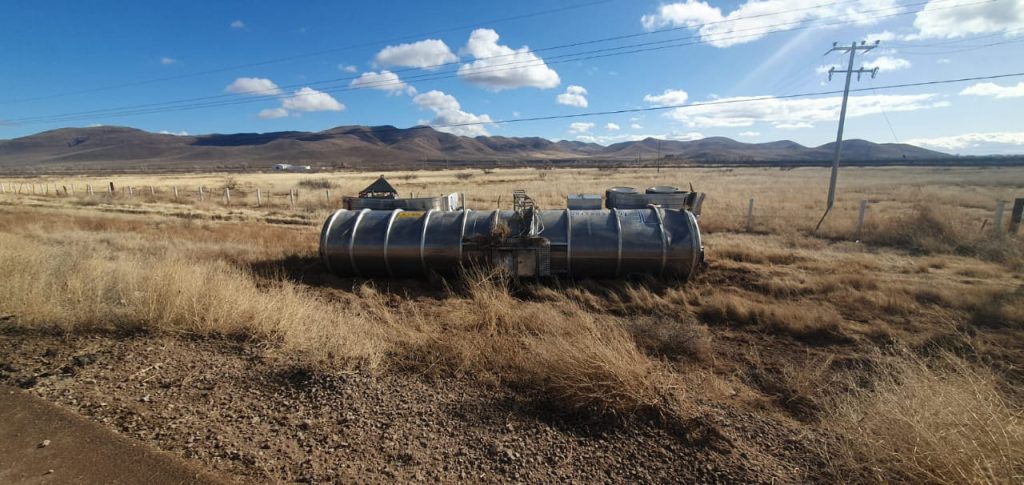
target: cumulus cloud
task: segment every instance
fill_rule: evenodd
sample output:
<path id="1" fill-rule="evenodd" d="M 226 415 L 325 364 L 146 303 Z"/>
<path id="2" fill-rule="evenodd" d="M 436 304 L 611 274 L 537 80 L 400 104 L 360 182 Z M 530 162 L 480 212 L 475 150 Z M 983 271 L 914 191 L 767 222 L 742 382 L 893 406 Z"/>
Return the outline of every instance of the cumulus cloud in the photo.
<path id="1" fill-rule="evenodd" d="M 289 110 L 308 112 L 329 111 L 342 111 L 346 107 L 328 94 L 308 87 L 303 87 L 295 92 L 291 95 L 282 99 L 282 108 Z"/>
<path id="2" fill-rule="evenodd" d="M 569 125 L 569 132 L 574 133 L 581 134 L 589 132 L 595 125 L 595 123 L 587 122 L 574 122 Z"/>
<path id="3" fill-rule="evenodd" d="M 171 65 L 178 64 L 181 62 L 180 61 L 174 58 L 168 57 L 161 57 L 159 61 L 161 65 Z"/>
<path id="4" fill-rule="evenodd" d="M 949 8 L 948 2 L 941 0 L 932 0 L 915 16 L 914 25 L 918 32 L 905 37 L 907 40 L 941 38 L 956 38 L 988 33 L 1003 33 L 1008 37 L 1019 36 L 1024 25 L 1024 0 L 1006 0 L 994 2 L 983 2 L 959 5 L 955 8 Z"/>
<path id="5" fill-rule="evenodd" d="M 575 140 L 588 143 L 596 143 L 607 146 L 611 144 L 632 141 L 640 141 L 649 138 L 678 141 L 693 141 L 705 138 L 704 134 L 697 132 L 688 132 L 672 131 L 672 132 L 660 134 L 629 134 L 603 135 L 581 134 L 576 136 Z"/>
<path id="6" fill-rule="evenodd" d="M 638 123 L 632 123 L 630 126 L 630 128 L 635 130 L 639 129 L 643 129 L 643 126 Z"/>
<path id="7" fill-rule="evenodd" d="M 428 109 L 434 112 L 435 118 L 431 121 L 423 121 L 419 123 L 432 125 L 439 131 L 462 136 L 489 136 L 485 126 L 493 121 L 487 114 L 477 115 L 463 111 L 460 104 L 455 97 L 438 90 L 433 90 L 413 97 L 413 102 L 422 109 Z M 462 126 L 438 126 L 441 125 L 459 125 L 466 124 Z"/>
<path id="8" fill-rule="evenodd" d="M 565 93 L 559 94 L 556 98 L 556 102 L 559 104 L 584 108 L 588 107 L 587 90 L 581 86 L 575 85 L 568 85 Z"/>
<path id="9" fill-rule="evenodd" d="M 871 69 L 877 67 L 879 71 L 886 72 L 911 68 L 911 63 L 905 59 L 884 55 L 865 61 L 864 64 L 864 68 Z"/>
<path id="10" fill-rule="evenodd" d="M 762 134 L 760 132 L 752 131 L 745 131 L 738 133 L 739 138 L 740 137 L 751 138 L 758 137 Z"/>
<path id="11" fill-rule="evenodd" d="M 258 117 L 262 119 L 274 119 L 278 118 L 287 117 L 289 114 L 288 110 L 280 107 L 276 108 L 264 109 L 258 113 Z"/>
<path id="12" fill-rule="evenodd" d="M 868 34 L 865 38 L 868 42 L 872 42 L 877 41 L 886 42 L 898 39 L 897 35 L 887 30 L 878 33 Z"/>
<path id="13" fill-rule="evenodd" d="M 458 58 L 443 41 L 436 39 L 427 39 L 413 43 L 405 43 L 394 46 L 387 46 L 378 53 L 375 58 L 377 63 L 384 65 L 419 68 L 436 69 L 439 65 L 457 61 Z"/>
<path id="14" fill-rule="evenodd" d="M 962 90 L 959 94 L 964 95 L 993 97 L 998 99 L 1009 98 L 1024 97 L 1024 80 L 1015 85 L 1003 86 L 990 82 L 977 83 Z"/>
<path id="15" fill-rule="evenodd" d="M 381 90 L 386 92 L 390 95 L 396 95 L 404 93 L 411 96 L 416 94 L 416 89 L 403 81 L 401 81 L 398 75 L 387 70 L 383 70 L 379 72 L 366 72 L 361 75 L 350 83 L 350 86 L 357 88 Z"/>
<path id="16" fill-rule="evenodd" d="M 605 126 L 606 129 L 610 131 L 617 131 L 621 129 L 620 125 L 619 125 L 615 123 L 607 123 Z"/>
<path id="17" fill-rule="evenodd" d="M 354 73 L 358 70 L 357 66 L 354 65 L 338 64 L 337 68 L 341 71 L 350 73 Z"/>
<path id="18" fill-rule="evenodd" d="M 802 123 L 812 125 L 817 122 L 832 122 L 838 118 L 841 102 L 841 96 L 815 98 L 782 99 L 771 97 L 743 97 L 721 98 L 710 102 L 696 103 L 669 111 L 667 116 L 693 127 L 749 127 L 760 121 L 785 129 L 803 128 Z M 850 97 L 847 117 L 857 117 L 889 112 L 905 112 L 944 107 L 949 106 L 948 102 L 939 100 L 937 94 L 917 94 L 913 95 L 867 95 Z"/>
<path id="19" fill-rule="evenodd" d="M 253 95 L 261 96 L 266 95 L 278 95 L 282 93 L 280 89 L 271 79 L 261 78 L 243 77 L 236 80 L 226 87 L 226 91 L 234 94 Z"/>
<path id="20" fill-rule="evenodd" d="M 906 143 L 953 152 L 971 152 L 979 154 L 1014 154 L 1024 152 L 1024 132 L 989 132 L 987 133 L 966 133 L 957 135 L 928 138 L 919 138 L 906 140 Z"/>
<path id="21" fill-rule="evenodd" d="M 470 64 L 463 64 L 458 71 L 458 76 L 467 81 L 495 91 L 525 87 L 533 87 L 543 89 L 556 87 L 561 83 L 558 73 L 547 66 L 541 58 L 530 52 L 527 46 L 516 49 L 498 44 L 499 36 L 493 29 L 477 29 L 472 32 L 464 50 L 476 60 Z"/>
<path id="22" fill-rule="evenodd" d="M 703 1 L 687 0 L 683 2 L 661 4 L 655 13 L 641 16 L 641 23 L 645 29 L 652 30 L 668 27 L 683 27 L 696 30 L 704 41 L 721 48 L 754 41 L 766 35 L 781 24 L 788 25 L 825 18 L 865 25 L 877 22 L 877 14 L 871 14 L 875 10 L 897 6 L 896 0 L 866 0 L 854 3 L 842 2 L 808 8 L 806 0 L 747 0 L 729 13 L 723 14 L 722 10 Z"/>
<path id="23" fill-rule="evenodd" d="M 773 125 L 775 128 L 785 130 L 790 130 L 812 128 L 815 126 L 808 122 L 784 122 L 782 123 L 777 123 Z"/>
<path id="24" fill-rule="evenodd" d="M 682 90 L 666 89 L 661 95 L 644 95 L 643 101 L 653 106 L 658 107 L 682 105 L 688 100 L 688 93 Z"/>
<path id="25" fill-rule="evenodd" d="M 230 27 L 233 29 L 244 29 L 245 27 L 245 23 L 241 20 L 235 20 L 230 23 Z"/>

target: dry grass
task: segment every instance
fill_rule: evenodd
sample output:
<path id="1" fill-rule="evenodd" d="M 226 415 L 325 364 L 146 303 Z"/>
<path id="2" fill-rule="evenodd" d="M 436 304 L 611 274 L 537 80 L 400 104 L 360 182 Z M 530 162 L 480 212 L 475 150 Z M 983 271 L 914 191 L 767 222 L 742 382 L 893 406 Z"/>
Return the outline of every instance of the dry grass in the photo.
<path id="1" fill-rule="evenodd" d="M 808 232 L 819 214 L 818 200 L 802 189 L 826 179 L 825 170 L 786 170 L 664 170 L 660 178 L 683 186 L 689 180 L 710 193 L 702 220 L 711 267 L 687 285 L 662 281 L 517 283 L 500 274 L 476 271 L 440 290 L 433 283 L 367 282 L 322 277 L 315 255 L 319 225 L 340 194 L 357 192 L 377 174 L 325 174 L 323 181 L 296 174 L 189 175 L 145 178 L 112 177 L 117 185 L 155 186 L 156 197 L 84 197 L 81 180 L 73 197 L 0 195 L 0 324 L 63 331 L 131 331 L 181 333 L 247 340 L 271 356 L 283 355 L 319 369 L 350 368 L 476 379 L 483 385 L 513 387 L 522 398 L 561 412 L 608 416 L 641 416 L 683 421 L 707 402 L 732 414 L 740 409 L 777 424 L 780 413 L 796 417 L 809 433 L 828 433 L 839 445 L 828 450 L 834 474 L 847 480 L 992 482 L 1020 480 L 1020 394 L 1024 345 L 1020 239 L 994 237 L 977 231 L 999 198 L 1010 198 L 1024 175 L 1014 170 L 857 169 L 846 172 L 839 209 L 817 236 Z M 465 191 L 471 207 L 490 208 L 511 188 L 526 188 L 542 206 L 561 207 L 566 193 L 595 192 L 612 185 L 650 186 L 654 171 L 523 170 L 387 173 L 403 190 L 420 194 Z M 891 349 L 908 348 L 931 357 L 944 341 L 976 368 L 950 358 L 937 366 Z M 864 245 L 849 242 L 859 197 L 872 199 Z M 232 206 L 212 196 L 196 202 L 196 186 L 222 187 L 232 184 Z M 747 197 L 758 198 L 754 235 L 741 232 Z M 304 187 L 294 208 L 282 194 L 297 186 Z M 167 200 L 171 186 L 179 186 L 183 200 Z M 263 189 L 264 206 L 255 207 L 255 188 Z M 865 371 L 852 363 L 884 362 Z M 923 208 L 922 200 L 944 208 L 939 212 Z M 322 188 L 337 187 L 328 203 Z"/>
<path id="2" fill-rule="evenodd" d="M 944 355 L 936 362 L 927 362 L 914 356 L 904 355 L 883 365 L 872 388 L 853 391 L 836 399 L 829 411 L 827 425 L 841 440 L 838 448 L 827 451 L 830 461 L 839 474 L 852 481 L 932 483 L 1019 483 L 1024 475 L 1024 417 L 1019 406 L 1011 405 L 997 390 L 996 379 L 990 372 L 972 367 L 952 356 Z"/>

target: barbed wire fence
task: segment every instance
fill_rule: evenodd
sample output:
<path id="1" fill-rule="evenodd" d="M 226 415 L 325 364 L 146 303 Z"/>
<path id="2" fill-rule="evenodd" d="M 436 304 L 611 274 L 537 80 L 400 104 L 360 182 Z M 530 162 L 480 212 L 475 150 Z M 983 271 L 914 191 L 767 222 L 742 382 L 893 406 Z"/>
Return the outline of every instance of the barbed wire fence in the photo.
<path id="1" fill-rule="evenodd" d="M 82 183 L 44 183 L 0 181 L 0 197 L 64 198 L 82 202 L 135 204 L 154 203 L 204 204 L 214 207 L 299 211 L 309 211 L 342 207 L 342 197 L 331 193 L 331 188 L 313 189 L 290 188 L 286 191 L 259 187 L 241 189 L 228 186 L 212 188 L 204 185 L 186 186 L 125 185 L 117 186 L 111 181 L 104 184 Z M 757 198 L 750 198 L 741 204 L 732 203 L 716 208 L 711 204 L 702 216 L 702 224 L 712 231 L 759 233 L 779 232 L 785 226 L 796 228 L 814 226 L 806 214 L 795 213 L 783 205 L 759 203 Z M 979 231 L 984 232 L 1018 234 L 1024 214 L 1024 198 L 1015 198 L 1008 214 L 1006 200 L 998 200 L 991 216 L 978 218 Z M 842 210 L 856 211 L 856 217 L 851 220 L 841 219 L 831 224 L 833 236 L 842 235 L 853 241 L 861 241 L 872 217 L 872 203 L 867 199 L 859 199 L 855 205 L 847 204 Z"/>

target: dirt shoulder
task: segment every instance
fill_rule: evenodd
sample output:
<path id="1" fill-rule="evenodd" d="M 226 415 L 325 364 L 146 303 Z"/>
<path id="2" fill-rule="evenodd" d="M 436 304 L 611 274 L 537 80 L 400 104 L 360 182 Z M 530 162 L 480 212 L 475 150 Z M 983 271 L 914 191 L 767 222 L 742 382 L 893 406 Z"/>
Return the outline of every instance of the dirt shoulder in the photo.
<path id="1" fill-rule="evenodd" d="M 0 385 L 0 443 L 0 482 L 29 484 L 40 483 L 93 483 L 124 484 L 145 483 L 154 485 L 230 483 L 225 479 L 205 471 L 173 454 L 159 451 L 136 441 L 120 436 L 109 429 L 20 389 Z"/>
<path id="2" fill-rule="evenodd" d="M 715 443 L 677 434 L 640 422 L 620 423 L 596 422 L 550 412 L 503 386 L 486 386 L 457 379 L 432 379 L 400 373 L 378 377 L 356 373 L 312 374 L 278 361 L 269 361 L 253 346 L 214 340 L 186 340 L 170 337 L 57 336 L 0 330 L 0 383 L 20 386 L 123 436 L 155 447 L 246 481 L 343 482 L 445 481 L 468 482 L 520 481 L 651 482 L 804 482 L 816 474 L 810 450 L 814 440 L 785 418 L 774 420 L 724 407 L 706 414 L 703 430 L 731 437 L 731 444 Z"/>

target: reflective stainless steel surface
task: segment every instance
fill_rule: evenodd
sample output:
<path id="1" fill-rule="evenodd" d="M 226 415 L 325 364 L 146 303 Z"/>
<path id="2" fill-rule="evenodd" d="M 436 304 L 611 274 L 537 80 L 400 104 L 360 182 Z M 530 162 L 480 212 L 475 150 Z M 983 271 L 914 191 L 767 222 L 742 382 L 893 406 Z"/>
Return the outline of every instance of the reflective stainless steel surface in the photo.
<path id="1" fill-rule="evenodd" d="M 341 275 L 407 277 L 422 276 L 430 273 L 451 274 L 464 265 L 476 262 L 514 261 L 520 275 L 548 274 L 578 277 L 621 277 L 639 274 L 688 278 L 703 260 L 703 249 L 695 216 L 689 211 L 649 207 L 640 209 L 587 210 L 538 210 L 541 229 L 533 234 L 515 211 L 361 210 L 339 210 L 328 218 L 321 233 L 320 254 L 330 270 Z"/>

